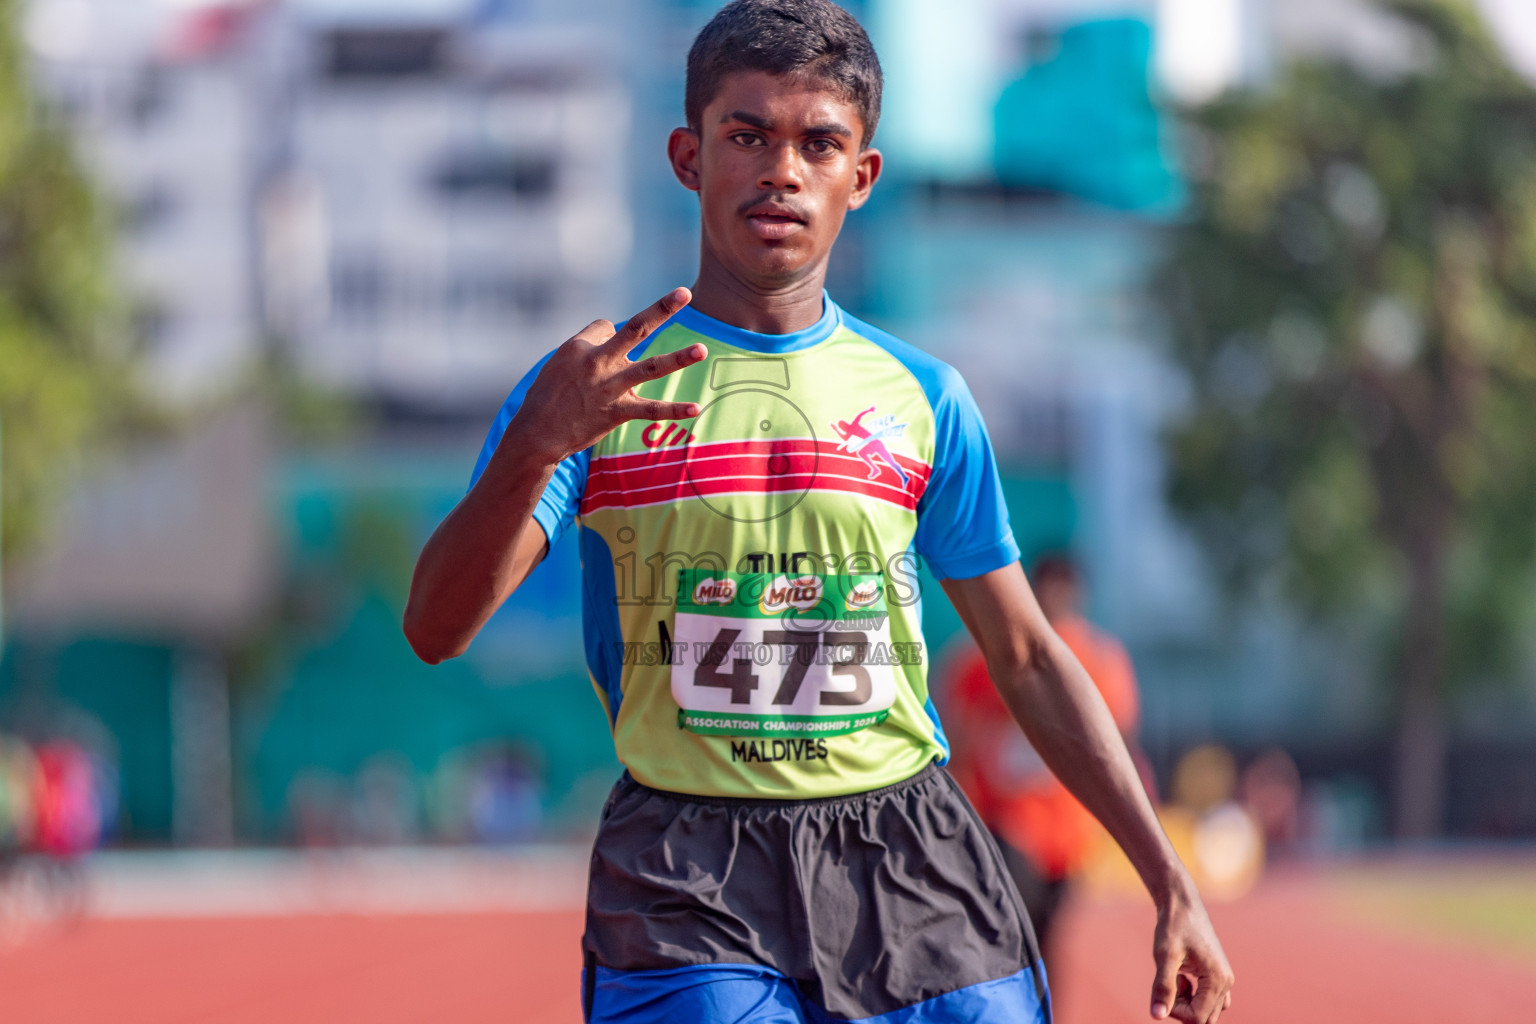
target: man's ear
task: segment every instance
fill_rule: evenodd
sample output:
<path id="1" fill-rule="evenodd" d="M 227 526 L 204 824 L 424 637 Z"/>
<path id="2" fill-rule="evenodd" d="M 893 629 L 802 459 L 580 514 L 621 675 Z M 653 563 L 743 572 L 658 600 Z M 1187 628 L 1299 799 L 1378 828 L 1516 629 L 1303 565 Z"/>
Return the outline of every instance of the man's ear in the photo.
<path id="1" fill-rule="evenodd" d="M 697 192 L 701 189 L 699 168 L 700 142 L 698 133 L 688 127 L 678 127 L 671 132 L 668 142 L 668 157 L 675 175 L 681 184 L 689 190 Z"/>
<path id="2" fill-rule="evenodd" d="M 883 156 L 878 150 L 866 147 L 859 153 L 854 186 L 848 204 L 848 210 L 857 210 L 865 204 L 875 183 L 879 178 L 883 165 Z"/>

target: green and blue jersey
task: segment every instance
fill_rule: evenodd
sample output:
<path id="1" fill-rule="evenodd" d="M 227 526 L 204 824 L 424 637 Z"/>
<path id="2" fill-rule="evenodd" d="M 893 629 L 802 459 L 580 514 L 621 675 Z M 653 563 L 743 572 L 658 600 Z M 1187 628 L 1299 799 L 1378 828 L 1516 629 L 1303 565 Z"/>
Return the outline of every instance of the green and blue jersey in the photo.
<path id="1" fill-rule="evenodd" d="M 636 389 L 642 397 L 701 405 L 694 420 L 626 422 L 589 449 L 561 461 L 533 515 L 553 546 L 572 525 L 579 529 L 586 662 L 610 721 L 619 758 L 638 781 L 659 789 L 710 796 L 804 799 L 867 791 L 905 779 L 949 751 L 926 686 L 930 652 L 923 646 L 917 571 L 924 564 L 939 578 L 979 576 L 1018 559 L 990 442 L 973 397 L 952 367 L 845 313 L 828 298 L 817 324 L 788 336 L 751 333 L 685 308 L 631 353 L 632 360 L 706 343 L 707 359 Z M 473 475 L 477 481 L 543 361 L 513 390 L 490 431 Z"/>

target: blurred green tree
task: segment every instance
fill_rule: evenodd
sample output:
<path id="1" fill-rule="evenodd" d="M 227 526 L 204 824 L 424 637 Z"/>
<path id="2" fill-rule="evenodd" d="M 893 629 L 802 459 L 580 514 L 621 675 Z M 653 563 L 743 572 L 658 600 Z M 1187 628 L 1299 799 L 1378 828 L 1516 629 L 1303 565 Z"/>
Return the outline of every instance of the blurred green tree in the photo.
<path id="1" fill-rule="evenodd" d="M 1169 434 L 1172 495 L 1235 586 L 1273 576 L 1277 566 L 1304 607 L 1329 617 L 1370 615 L 1381 628 L 1384 667 L 1393 686 L 1396 714 L 1394 819 L 1399 836 L 1430 836 L 1443 829 L 1447 696 L 1453 686 L 1508 675 L 1531 624 L 1536 540 L 1536 300 L 1536 89 L 1513 72 L 1470 4 L 1461 0 L 1380 0 L 1415 40 L 1408 66 L 1389 73 L 1342 62 L 1297 62 L 1264 92 L 1231 94 L 1189 114 L 1193 144 L 1190 216 L 1174 230 L 1169 260 L 1156 277 L 1155 298 L 1168 316 L 1172 351 L 1192 382 L 1192 400 Z"/>
<path id="2" fill-rule="evenodd" d="M 132 407 L 125 367 L 129 356 L 125 320 L 112 277 L 110 211 L 105 208 L 79 166 L 63 126 L 35 97 L 29 85 L 27 58 L 17 36 L 19 0 L 0 0 L 0 421 L 4 426 L 0 464 L 0 556 L 11 554 L 38 534 L 51 496 L 73 456 Z"/>

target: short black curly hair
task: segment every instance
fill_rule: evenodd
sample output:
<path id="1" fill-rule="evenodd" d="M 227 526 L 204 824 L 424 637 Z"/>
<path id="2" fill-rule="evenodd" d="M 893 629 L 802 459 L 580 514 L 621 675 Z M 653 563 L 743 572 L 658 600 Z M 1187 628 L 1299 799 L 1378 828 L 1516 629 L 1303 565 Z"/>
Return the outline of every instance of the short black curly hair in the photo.
<path id="1" fill-rule="evenodd" d="M 689 126 L 698 132 L 704 107 L 715 97 L 725 76 L 739 71 L 763 71 L 778 75 L 804 75 L 833 87 L 857 108 L 864 126 L 861 147 L 869 145 L 879 118 L 883 80 L 878 58 L 861 24 L 845 10 L 830 0 L 734 0 L 719 11 L 696 36 L 686 62 L 685 113 Z"/>

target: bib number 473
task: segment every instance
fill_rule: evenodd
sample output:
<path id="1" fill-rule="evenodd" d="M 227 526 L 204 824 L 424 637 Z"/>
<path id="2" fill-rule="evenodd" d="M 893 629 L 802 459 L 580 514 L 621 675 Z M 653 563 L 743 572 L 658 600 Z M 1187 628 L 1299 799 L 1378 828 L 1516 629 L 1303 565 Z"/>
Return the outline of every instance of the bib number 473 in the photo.
<path id="1" fill-rule="evenodd" d="M 771 703 L 777 707 L 795 704 L 810 666 L 819 662 L 828 665 L 833 676 L 848 676 L 854 688 L 848 690 L 825 690 L 819 696 L 820 705 L 830 707 L 851 707 L 865 704 L 872 696 L 873 684 L 866 666 L 870 643 L 867 632 L 850 630 L 830 631 L 765 630 L 762 634 L 762 644 L 786 649 L 778 662 L 786 666 Z M 740 629 L 722 628 L 700 658 L 693 675 L 694 686 L 729 690 L 732 705 L 747 705 L 760 684 L 753 657 L 733 657 Z"/>

